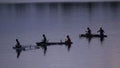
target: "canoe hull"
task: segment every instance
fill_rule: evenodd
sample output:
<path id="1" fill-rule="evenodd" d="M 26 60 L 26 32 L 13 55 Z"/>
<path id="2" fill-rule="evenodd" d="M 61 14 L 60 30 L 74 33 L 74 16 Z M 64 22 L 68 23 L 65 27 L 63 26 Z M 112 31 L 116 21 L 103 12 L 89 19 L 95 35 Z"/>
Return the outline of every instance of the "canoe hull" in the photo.
<path id="1" fill-rule="evenodd" d="M 85 34 L 81 34 L 80 37 L 84 37 L 91 38 L 96 37 L 103 38 L 108 36 L 106 35 L 92 34 L 90 35 Z"/>
<path id="2" fill-rule="evenodd" d="M 73 43 L 71 42 L 48 42 L 46 43 L 40 42 L 35 43 L 38 45 L 36 46 L 40 46 L 47 45 L 45 46 L 56 45 L 71 45 Z"/>

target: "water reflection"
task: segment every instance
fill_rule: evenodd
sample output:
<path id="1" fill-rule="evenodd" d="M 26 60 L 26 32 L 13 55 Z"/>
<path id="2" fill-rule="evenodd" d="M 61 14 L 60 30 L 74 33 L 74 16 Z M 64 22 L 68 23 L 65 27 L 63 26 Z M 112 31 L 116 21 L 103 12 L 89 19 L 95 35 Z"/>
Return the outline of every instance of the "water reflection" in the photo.
<path id="1" fill-rule="evenodd" d="M 70 51 L 71 45 L 74 43 L 70 40 L 72 39 L 68 36 L 70 35 L 67 35 L 65 41 L 63 43 L 61 39 L 60 42 L 49 42 L 46 37 L 44 33 L 43 35 L 43 40 L 40 42 L 36 42 L 36 45 L 41 47 L 44 51 L 44 55 L 45 55 L 47 51 L 47 47 L 50 46 L 55 46 L 59 45 L 60 46 L 64 45 L 67 46 L 68 51 Z"/>
<path id="2" fill-rule="evenodd" d="M 20 14 L 22 14 L 26 16 L 27 16 L 29 20 L 29 16 L 34 16 L 32 17 L 31 17 L 31 21 L 35 16 L 35 21 L 33 20 L 35 22 L 42 22 L 35 26 L 35 29 L 37 25 L 38 29 L 40 24 L 41 26 L 41 23 L 45 25 L 47 27 L 43 29 L 50 28 L 51 22 L 52 22 L 54 23 L 51 25 L 57 26 L 53 24 L 56 24 L 56 23 L 61 24 L 61 23 L 63 24 L 60 28 L 66 25 L 70 25 L 74 23 L 78 25 L 82 25 L 78 27 L 82 28 L 80 27 L 95 25 L 97 21 L 98 23 L 100 19 L 101 20 L 105 20 L 104 19 L 104 16 L 108 14 L 107 12 L 114 14 L 112 16 L 113 18 L 114 16 L 115 21 L 117 20 L 119 8 L 119 3 L 114 2 L 112 3 L 94 3 L 88 2 L 90 3 L 45 3 L 29 4 L 15 4 L 1 5 L 0 8 L 2 11 L 5 6 L 5 9 L 9 9 L 13 10 L 10 12 L 14 13 L 15 12 L 17 16 L 18 14 L 21 15 L 16 17 L 19 17 L 21 19 L 20 17 L 24 17 Z M 80 37 L 81 39 L 81 37 L 85 37 L 88 41 L 90 43 L 92 39 L 97 37 L 98 39 L 99 37 L 100 42 L 103 43 L 105 37 L 101 37 L 101 35 L 97 34 L 93 34 L 91 37 L 91 34 L 86 35 L 86 32 L 85 34 L 81 34 Z M 46 54 L 47 50 L 47 46 L 45 45 L 40 47 L 44 50 L 44 54 Z M 69 51 L 71 47 L 71 45 L 66 45 L 68 50 Z M 51 45 L 55 44 L 60 45 L 57 43 L 62 43 L 60 42 L 52 42 L 52 44 Z M 109 14 L 109 15 L 105 17 L 105 19 L 109 18 L 110 16 L 111 18 L 111 14 Z M 76 32 L 78 29 L 79 28 L 75 28 Z M 26 17 L 24 18 L 28 19 Z M 103 15 L 102 17 L 100 16 Z M 94 23 L 93 21 L 94 18 Z M 32 49 L 27 49 L 30 50 Z M 97 13 L 98 11 L 98 15 Z M 100 23 L 99 25 L 101 25 Z M 65 26 L 64 28 L 66 28 Z M 43 31 L 45 31 L 44 29 Z"/>
<path id="3" fill-rule="evenodd" d="M 23 48 L 19 41 L 17 40 L 19 39 L 16 39 L 16 43 L 15 47 L 12 48 L 15 49 L 17 54 L 17 58 L 19 58 L 20 54 L 21 54 L 22 50 L 25 50 L 25 48 Z"/>
<path id="4" fill-rule="evenodd" d="M 42 13 L 40 12 L 47 10 L 45 9 L 49 9 L 47 7 L 50 5 L 47 3 L 36 3 L 35 5 L 34 3 L 35 9 L 36 7 L 37 12 Z"/>
<path id="5" fill-rule="evenodd" d="M 33 45 L 27 45 L 29 46 L 24 45 L 20 47 L 13 47 L 14 50 L 16 50 L 17 56 L 18 59 L 19 57 L 20 56 L 22 51 L 24 51 L 35 50 L 40 49 L 40 47 Z"/>
<path id="6" fill-rule="evenodd" d="M 17 56 L 18 59 L 22 51 L 34 50 L 42 48 L 44 51 L 44 55 L 46 55 L 48 45 L 49 46 L 55 46 L 59 45 L 59 46 L 63 45 L 67 46 L 67 50 L 70 51 L 71 46 L 73 43 L 70 38 L 69 35 L 66 36 L 67 40 L 66 38 L 64 42 L 62 42 L 62 40 L 59 42 L 49 42 L 46 37 L 44 33 L 43 36 L 43 40 L 40 42 L 36 42 L 36 45 L 31 45 L 25 46 L 24 44 L 24 46 L 20 44 L 21 43 L 17 40 L 19 39 L 16 39 L 16 43 L 15 47 L 12 48 L 15 50 L 16 50 Z"/>
<path id="7" fill-rule="evenodd" d="M 20 16 L 21 17 L 25 17 L 27 10 L 28 4 L 15 4 L 13 5 L 14 9 L 13 7 L 14 11 L 15 15 L 16 13 L 16 17 Z"/>
<path id="8" fill-rule="evenodd" d="M 15 10 L 16 10 L 20 12 L 26 9 L 27 8 L 27 4 L 14 4 Z"/>
<path id="9" fill-rule="evenodd" d="M 16 44 L 13 48 L 15 51 L 16 49 L 17 57 L 18 59 L 22 51 L 24 51 L 33 50 L 40 49 L 40 47 L 33 45 L 22 45 L 18 40 L 17 38 L 16 40 Z"/>
<path id="10" fill-rule="evenodd" d="M 104 34 L 105 32 L 101 26 L 100 29 L 96 32 L 99 32 L 99 34 L 96 34 L 92 33 L 91 29 L 90 29 L 88 26 L 87 31 L 84 31 L 87 33 L 83 34 L 79 34 L 81 35 L 78 37 L 82 38 L 83 38 L 83 37 L 87 39 L 90 44 L 92 38 L 100 38 L 101 43 L 103 43 L 105 37 L 106 39 L 107 35 Z"/>
<path id="11" fill-rule="evenodd" d="M 80 68 L 78 67 L 85 68 L 97 68 L 95 67 L 102 68 L 109 68 L 112 63 L 112 67 L 120 67 L 118 63 L 118 65 L 115 64 L 120 60 L 118 60 L 120 47 L 119 44 L 119 38 L 120 30 L 119 32 L 120 26 L 120 22 L 119 24 L 120 18 L 120 4 L 118 3 L 96 3 L 48 3 L 32 4 L 20 5 L 12 4 L 6 5 L 2 5 L 0 4 L 0 38 L 1 36 L 0 45 L 0 52 L 3 53 L 0 62 L 3 68 L 7 68 L 4 62 L 10 63 L 8 66 L 12 66 L 11 68 L 17 68 L 13 66 L 14 66 L 18 65 L 17 67 L 25 66 L 27 62 L 30 67 L 28 66 L 26 67 L 31 68 L 31 64 L 33 67 L 37 67 L 41 66 L 43 68 L 54 68 L 55 65 L 56 67 L 57 68 Z M 106 32 L 106 36 L 107 34 L 109 36 L 105 38 L 103 37 L 81 37 L 80 41 L 78 38 L 78 34 L 85 34 L 84 32 L 87 27 L 89 27 L 92 29 L 93 33 L 98 34 L 97 31 L 99 27 L 103 27 Z M 17 39 L 15 38 L 21 39 L 25 39 L 21 41 L 23 45 L 23 47 L 27 48 L 25 49 L 26 53 L 22 53 L 25 51 L 19 48 L 17 49 L 19 50 L 13 49 L 16 51 L 18 59 L 19 58 L 24 59 L 19 61 L 23 63 L 23 64 L 19 66 L 18 61 L 12 61 L 16 59 L 11 57 L 16 57 L 16 54 L 12 56 L 12 55 L 9 54 L 15 53 L 11 51 L 11 46 L 14 44 L 13 39 Z M 49 41 L 51 45 L 42 48 L 42 46 L 37 46 L 37 44 L 35 44 L 36 41 L 40 42 L 42 41 L 39 41 L 41 33 L 49 34 L 46 36 L 52 39 Z M 62 44 L 64 45 L 58 45 L 66 42 L 64 41 L 58 41 L 60 40 L 64 40 L 67 33 L 68 35 L 69 33 L 71 40 L 75 43 L 73 47 L 71 46 L 73 45 L 68 45 Z M 85 46 L 89 46 L 88 43 L 89 42 L 92 47 L 89 49 Z M 101 44 L 98 42 L 102 42 L 101 43 L 104 47 L 95 46 Z M 26 45 L 24 46 L 24 44 L 29 44 L 27 43 L 34 44 L 36 45 L 30 45 Z M 87 41 L 83 40 L 82 38 L 88 39 L 87 40 Z M 36 49 L 39 49 L 43 51 L 41 52 L 38 50 Z M 36 55 L 34 55 L 28 54 L 30 53 L 34 54 Z M 33 61 L 31 63 L 27 60 Z M 11 61 L 15 64 L 12 65 Z M 66 52 L 70 50 L 70 53 Z M 21 57 L 22 54 L 26 54 L 24 55 Z M 5 58 L 6 54 L 8 56 Z M 49 64 L 47 65 L 42 65 L 44 64 Z M 31 51 L 31 50 L 35 50 L 36 51 Z M 30 41 L 25 41 L 28 40 Z M 11 58 L 13 59 L 8 59 Z M 52 63 L 50 62 L 53 61 Z"/>

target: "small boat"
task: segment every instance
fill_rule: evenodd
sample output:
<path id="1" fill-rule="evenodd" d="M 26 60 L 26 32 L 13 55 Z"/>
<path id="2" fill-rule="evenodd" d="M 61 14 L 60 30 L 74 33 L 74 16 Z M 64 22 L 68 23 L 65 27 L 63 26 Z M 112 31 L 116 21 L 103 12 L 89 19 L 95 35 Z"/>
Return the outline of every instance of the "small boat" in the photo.
<path id="1" fill-rule="evenodd" d="M 37 46 L 41 46 L 46 45 L 46 46 L 55 45 L 71 45 L 73 43 L 71 42 L 66 41 L 64 42 L 45 42 L 47 43 L 41 42 L 36 42 Z"/>
<path id="2" fill-rule="evenodd" d="M 21 44 L 21 47 L 18 47 L 14 46 L 13 49 L 16 50 L 17 56 L 18 59 L 22 51 L 32 50 L 39 49 L 41 48 L 38 46 L 30 46 L 32 45 L 26 46 L 22 46 Z"/>
<path id="3" fill-rule="evenodd" d="M 80 37 L 83 37 L 90 38 L 96 37 L 103 38 L 108 36 L 106 35 L 94 34 L 81 34 Z"/>
<path id="4" fill-rule="evenodd" d="M 20 47 L 13 47 L 13 49 L 17 50 L 21 50 L 25 51 L 26 47 L 22 47 L 24 46 Z"/>

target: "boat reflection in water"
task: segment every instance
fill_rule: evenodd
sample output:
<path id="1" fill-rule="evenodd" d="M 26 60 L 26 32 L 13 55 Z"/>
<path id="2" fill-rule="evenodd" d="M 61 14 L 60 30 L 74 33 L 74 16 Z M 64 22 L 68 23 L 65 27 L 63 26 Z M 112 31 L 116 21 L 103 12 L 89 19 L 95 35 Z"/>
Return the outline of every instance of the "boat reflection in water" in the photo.
<path id="1" fill-rule="evenodd" d="M 36 42 L 36 45 L 41 47 L 44 51 L 44 55 L 45 55 L 47 50 L 47 46 L 51 46 L 56 45 L 54 46 L 59 45 L 61 45 L 59 46 L 63 45 L 67 46 L 68 52 L 70 50 L 71 46 L 71 44 L 73 44 L 68 34 L 67 36 L 67 41 L 66 39 L 63 43 L 62 41 L 58 42 L 47 42 L 49 41 L 45 42 L 44 41 L 40 42 Z"/>
<path id="2" fill-rule="evenodd" d="M 15 50 L 16 50 L 17 56 L 18 59 L 22 51 L 34 50 L 42 48 L 44 51 L 44 56 L 46 54 L 47 50 L 47 46 L 51 46 L 56 45 L 54 46 L 61 45 L 59 46 L 63 45 L 67 46 L 68 52 L 70 50 L 71 46 L 73 43 L 72 43 L 70 38 L 68 34 L 67 39 L 65 42 L 59 41 L 61 42 L 46 42 L 46 43 L 42 41 L 43 42 L 36 42 L 36 45 L 30 45 L 26 46 L 28 45 L 24 46 L 26 45 L 22 46 L 18 40 L 17 38 L 16 40 L 17 44 L 12 48 Z"/>
<path id="3" fill-rule="evenodd" d="M 17 57 L 18 59 L 22 51 L 34 50 L 39 49 L 40 49 L 40 47 L 32 45 L 20 45 L 16 44 L 13 48 L 15 51 L 16 49 Z"/>
<path id="4" fill-rule="evenodd" d="M 94 34 L 82 34 L 81 33 L 80 38 L 84 37 L 89 40 L 88 41 L 90 44 L 91 39 L 94 38 L 100 38 L 101 43 L 105 40 L 103 39 L 107 37 L 107 35 Z"/>
<path id="5" fill-rule="evenodd" d="M 102 28 L 101 26 L 100 28 L 97 32 L 101 33 L 99 34 L 92 34 L 92 32 L 90 28 L 88 26 L 86 33 L 84 34 L 82 34 L 79 36 L 80 38 L 83 37 L 87 38 L 89 43 L 90 43 L 91 39 L 94 38 L 100 38 L 101 43 L 105 40 L 103 39 L 107 37 L 108 36 L 103 33 L 105 33 L 103 29 Z"/>

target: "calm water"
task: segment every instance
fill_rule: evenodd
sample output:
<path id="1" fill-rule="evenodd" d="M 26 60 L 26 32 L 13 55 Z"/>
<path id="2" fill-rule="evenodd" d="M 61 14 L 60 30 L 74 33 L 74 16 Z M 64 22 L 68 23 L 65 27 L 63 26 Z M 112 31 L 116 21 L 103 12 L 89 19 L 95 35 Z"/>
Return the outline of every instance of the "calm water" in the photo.
<path id="1" fill-rule="evenodd" d="M 120 29 L 120 3 L 110 3 L 106 2 L 108 3 L 51 3 L 31 4 L 0 4 L 0 68 L 51 68 L 119 68 L 120 66 Z M 42 34 L 46 34 L 47 37 L 49 41 L 53 42 L 57 42 L 61 40 L 65 40 L 66 39 L 66 35 L 70 35 L 70 37 L 73 42 L 73 44 L 69 52 L 68 51 L 66 46 L 49 46 L 45 57 L 42 49 L 26 51 L 21 53 L 19 59 L 17 59 L 15 50 L 11 48 L 16 44 L 15 39 L 18 38 L 22 45 L 35 45 L 35 42 L 39 42 L 42 38 Z M 101 45 L 99 38 L 93 38 L 89 44 L 87 38 L 79 38 L 79 34 L 81 34 L 85 33 L 87 27 L 90 27 L 93 33 L 97 33 L 100 27 L 104 27 L 103 28 L 108 36 L 103 42 Z"/>

